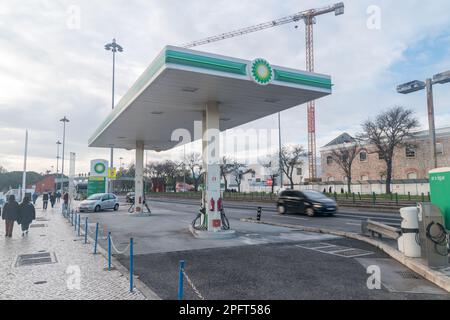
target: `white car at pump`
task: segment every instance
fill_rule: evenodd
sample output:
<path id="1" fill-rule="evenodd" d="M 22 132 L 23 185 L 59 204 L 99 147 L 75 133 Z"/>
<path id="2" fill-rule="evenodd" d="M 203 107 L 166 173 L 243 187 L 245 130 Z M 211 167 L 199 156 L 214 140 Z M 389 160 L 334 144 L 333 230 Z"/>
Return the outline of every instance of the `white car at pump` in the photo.
<path id="1" fill-rule="evenodd" d="M 90 196 L 79 204 L 78 209 L 79 212 L 99 212 L 105 210 L 112 209 L 110 210 L 118 211 L 119 207 L 119 202 L 117 196 L 113 194 L 109 193 L 102 193 L 96 194 Z"/>

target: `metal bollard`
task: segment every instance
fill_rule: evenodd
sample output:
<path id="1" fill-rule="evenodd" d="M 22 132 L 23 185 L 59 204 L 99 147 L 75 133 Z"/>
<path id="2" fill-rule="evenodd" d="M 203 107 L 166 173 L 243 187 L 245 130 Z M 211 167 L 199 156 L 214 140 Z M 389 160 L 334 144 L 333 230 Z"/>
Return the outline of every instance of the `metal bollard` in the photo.
<path id="1" fill-rule="evenodd" d="M 108 271 L 112 270 L 111 269 L 111 232 L 108 232 Z"/>
<path id="2" fill-rule="evenodd" d="M 185 261 L 180 261 L 179 270 L 179 281 L 178 296 L 178 300 L 183 300 L 183 274 L 185 263 Z"/>
<path id="3" fill-rule="evenodd" d="M 133 238 L 130 238 L 130 272 L 130 291 L 132 294 L 133 290 Z"/>
<path id="4" fill-rule="evenodd" d="M 257 221 L 261 221 L 262 209 L 262 207 L 258 207 L 257 210 Z"/>
<path id="5" fill-rule="evenodd" d="M 74 216 L 74 229 L 76 232 L 77 228 L 77 222 L 78 216 L 76 213 Z"/>
<path id="6" fill-rule="evenodd" d="M 80 236 L 80 230 L 81 220 L 81 216 L 79 213 L 78 218 L 78 231 L 77 232 L 79 238 Z"/>
<path id="7" fill-rule="evenodd" d="M 94 254 L 97 254 L 97 250 L 98 236 L 99 227 L 99 223 L 97 221 L 96 226 L 95 237 L 94 250 Z"/>
<path id="8" fill-rule="evenodd" d="M 352 193 L 352 201 L 354 205 L 356 201 L 355 198 L 355 193 Z"/>
<path id="9" fill-rule="evenodd" d="M 396 204 L 398 207 L 399 203 L 398 192 L 397 194 L 396 192 L 395 197 Z"/>
<path id="10" fill-rule="evenodd" d="M 85 239 L 84 243 L 87 244 L 88 228 L 88 217 L 86 217 L 85 220 Z"/>

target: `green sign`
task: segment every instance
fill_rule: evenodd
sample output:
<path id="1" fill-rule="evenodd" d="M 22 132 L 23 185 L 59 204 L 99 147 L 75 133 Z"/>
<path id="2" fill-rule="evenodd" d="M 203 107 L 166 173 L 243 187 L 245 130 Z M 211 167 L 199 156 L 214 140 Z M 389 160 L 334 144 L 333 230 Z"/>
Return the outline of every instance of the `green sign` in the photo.
<path id="1" fill-rule="evenodd" d="M 94 167 L 94 171 L 98 174 L 104 174 L 106 170 L 106 166 L 102 163 L 97 163 Z"/>
<path id="2" fill-rule="evenodd" d="M 450 168 L 442 168 L 430 171 L 429 175 L 430 181 L 430 189 L 431 203 L 439 207 L 444 217 L 446 228 L 450 231 Z"/>
<path id="3" fill-rule="evenodd" d="M 257 84 L 262 85 L 267 85 L 272 82 L 272 81 L 274 77 L 274 73 L 273 69 L 269 63 L 264 59 L 260 58 L 258 58 L 253 61 L 249 66 L 249 70 L 248 72 L 251 77 Z"/>
<path id="4" fill-rule="evenodd" d="M 100 178 L 94 177 L 90 177 L 88 183 L 88 189 L 87 194 L 88 192 L 88 197 L 94 194 L 103 193 L 105 193 L 106 189 L 106 178 L 98 177 Z"/>

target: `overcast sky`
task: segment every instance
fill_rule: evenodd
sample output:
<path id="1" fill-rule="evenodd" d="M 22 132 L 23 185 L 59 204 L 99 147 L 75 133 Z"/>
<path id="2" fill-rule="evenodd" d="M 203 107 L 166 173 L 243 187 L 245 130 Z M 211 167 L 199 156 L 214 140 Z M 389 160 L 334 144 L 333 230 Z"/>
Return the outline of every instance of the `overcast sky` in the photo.
<path id="1" fill-rule="evenodd" d="M 87 148 L 88 139 L 111 109 L 111 53 L 104 50 L 104 45 L 114 37 L 126 50 L 117 57 L 117 102 L 165 45 L 175 45 L 292 14 L 302 10 L 332 4 L 334 1 L 304 0 L 220 0 L 88 0 L 67 1 L 61 0 L 1 0 L 0 8 L 0 164 L 10 171 L 22 169 L 25 129 L 29 128 L 30 140 L 28 169 L 40 172 L 56 168 L 56 141 L 62 138 L 62 126 L 59 121 L 65 114 L 71 120 L 67 129 L 67 152 L 77 153 L 77 172 L 87 172 L 90 160 L 96 158 L 109 158 L 109 150 Z M 336 17 L 332 14 L 319 17 L 315 29 L 315 59 L 317 72 L 332 75 L 334 85 L 334 94 L 317 102 L 317 134 L 318 148 L 345 131 L 353 134 L 359 131 L 361 122 L 392 105 L 401 105 L 413 109 L 420 120 L 423 130 L 427 128 L 425 91 L 403 96 L 395 92 L 396 84 L 416 79 L 422 80 L 437 73 L 450 69 L 450 2 L 446 0 L 365 1 L 346 0 L 345 15 Z M 304 70 L 305 60 L 304 26 L 301 22 L 297 30 L 291 24 L 204 46 L 199 50 L 247 59 L 262 57 L 274 64 Z M 304 105 L 282 112 L 283 142 L 307 144 L 306 109 Z M 450 126 L 450 85 L 435 85 L 435 101 L 436 123 L 438 127 Z M 276 128 L 276 115 L 248 124 L 247 128 Z M 123 157 L 125 163 L 132 163 L 134 152 L 116 151 L 116 159 Z M 148 152 L 149 159 L 167 156 Z"/>

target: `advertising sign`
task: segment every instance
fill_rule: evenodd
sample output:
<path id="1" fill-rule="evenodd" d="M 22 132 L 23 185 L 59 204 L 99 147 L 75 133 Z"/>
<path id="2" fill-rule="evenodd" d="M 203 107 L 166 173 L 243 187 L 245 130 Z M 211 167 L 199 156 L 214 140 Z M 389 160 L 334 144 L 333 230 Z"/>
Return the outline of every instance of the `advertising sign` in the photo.
<path id="1" fill-rule="evenodd" d="M 92 160 L 91 163 L 90 176 L 93 177 L 108 177 L 108 162 L 107 160 L 97 159 L 96 160 Z"/>
<path id="2" fill-rule="evenodd" d="M 446 229 L 450 230 L 450 168 L 439 168 L 441 169 L 436 169 L 429 172 L 430 187 L 430 191 L 431 203 L 439 207 L 444 217 L 444 220 L 446 225 Z"/>

